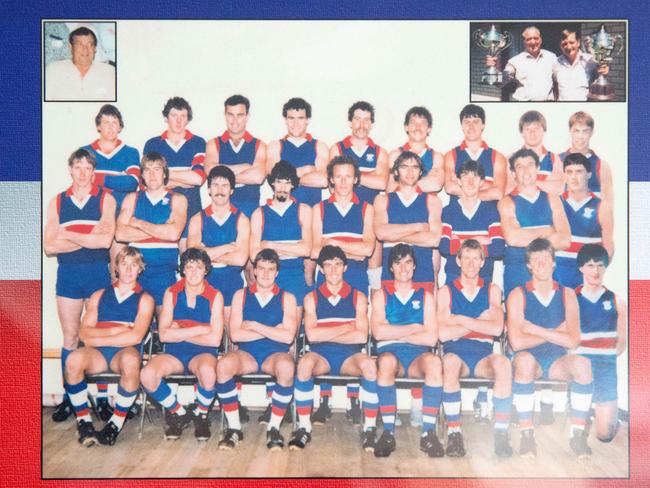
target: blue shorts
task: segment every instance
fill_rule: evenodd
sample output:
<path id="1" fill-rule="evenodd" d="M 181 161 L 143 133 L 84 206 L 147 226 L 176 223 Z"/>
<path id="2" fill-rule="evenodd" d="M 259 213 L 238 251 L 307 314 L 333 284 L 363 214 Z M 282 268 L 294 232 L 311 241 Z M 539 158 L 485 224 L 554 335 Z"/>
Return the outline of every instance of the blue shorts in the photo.
<path id="1" fill-rule="evenodd" d="M 412 362 L 424 353 L 431 352 L 431 348 L 426 346 L 417 345 L 402 343 L 393 343 L 378 348 L 378 355 L 385 353 L 392 353 L 398 360 L 404 368 L 404 376 L 408 377 L 408 370 Z"/>
<path id="2" fill-rule="evenodd" d="M 139 276 L 138 280 L 144 291 L 148 292 L 155 299 L 155 306 L 162 305 L 165 291 L 169 287 L 176 282 L 176 270 L 171 268 L 161 267 L 155 268 L 145 268 L 144 272 Z"/>
<path id="3" fill-rule="evenodd" d="M 617 373 L 616 356 L 604 355 L 583 355 L 591 361 L 593 384 L 594 384 L 592 401 L 595 403 L 603 403 L 613 401 L 617 401 L 618 397 L 617 386 Z"/>
<path id="4" fill-rule="evenodd" d="M 206 353 L 218 356 L 219 349 L 215 347 L 198 345 L 187 342 L 181 342 L 177 343 L 163 343 L 163 349 L 164 353 L 168 354 L 179 360 L 182 364 L 184 369 L 183 374 L 188 374 L 190 373 L 188 369 L 189 363 L 195 356 Z"/>
<path id="5" fill-rule="evenodd" d="M 318 354 L 324 358 L 330 365 L 330 374 L 335 375 L 340 375 L 341 365 L 351 356 L 359 352 L 363 349 L 363 345 L 359 344 L 340 344 L 328 342 L 326 343 L 318 343 L 310 345 L 310 351 Z"/>
<path id="6" fill-rule="evenodd" d="M 504 287 L 504 298 L 506 299 L 511 291 L 516 288 L 523 285 L 532 279 L 527 267 L 523 261 L 522 263 L 504 264 L 504 271 L 503 281 Z"/>
<path id="7" fill-rule="evenodd" d="M 224 306 L 227 307 L 231 306 L 233 296 L 236 291 L 244 287 L 244 282 L 241 275 L 241 268 L 234 269 L 231 267 L 226 267 L 224 268 L 213 268 L 207 277 L 208 283 L 221 292 L 224 298 Z"/>
<path id="8" fill-rule="evenodd" d="M 289 345 L 280 343 L 269 339 L 259 339 L 254 341 L 238 343 L 239 350 L 245 351 L 253 357 L 257 364 L 257 372 L 261 372 L 261 368 L 264 361 L 271 355 L 279 352 L 288 353 L 289 349 Z"/>
<path id="9" fill-rule="evenodd" d="M 556 258 L 556 267 L 552 278 L 564 286 L 573 289 L 583 284 L 583 276 L 577 266 L 577 261 L 573 259 L 561 258 Z"/>
<path id="10" fill-rule="evenodd" d="M 105 359 L 107 363 L 109 370 L 110 366 L 112 360 L 116 354 L 124 348 L 122 347 L 103 346 L 96 348 L 102 355 Z"/>
<path id="11" fill-rule="evenodd" d="M 56 292 L 56 296 L 64 297 L 74 299 L 87 299 L 96 291 L 110 286 L 111 282 L 109 271 L 108 262 L 100 262 L 96 263 L 64 264 L 59 264 L 57 271 Z"/>
<path id="12" fill-rule="evenodd" d="M 567 355 L 566 349 L 560 346 L 553 344 L 547 342 L 538 346 L 525 350 L 533 355 L 542 368 L 542 379 L 549 379 L 549 372 L 551 367 L 556 360 Z"/>
<path id="13" fill-rule="evenodd" d="M 369 285 L 368 275 L 367 272 L 368 268 L 366 260 L 360 261 L 348 259 L 347 269 L 344 274 L 344 280 L 353 288 L 363 293 L 368 297 Z M 316 281 L 316 285 L 319 286 L 325 281 L 324 274 L 318 270 Z"/>
<path id="14" fill-rule="evenodd" d="M 305 295 L 310 291 L 305 281 L 303 266 L 297 267 L 282 268 L 282 260 L 280 263 L 280 270 L 276 281 L 280 289 L 290 292 L 295 296 L 297 306 L 302 308 Z"/>
<path id="15" fill-rule="evenodd" d="M 483 359 L 489 356 L 493 353 L 493 344 L 469 339 L 462 339 L 462 338 L 455 341 L 448 341 L 443 344 L 443 351 L 445 355 L 449 353 L 457 355 L 468 367 L 469 371 L 469 376 L 474 377 L 476 376 L 475 367 Z"/>

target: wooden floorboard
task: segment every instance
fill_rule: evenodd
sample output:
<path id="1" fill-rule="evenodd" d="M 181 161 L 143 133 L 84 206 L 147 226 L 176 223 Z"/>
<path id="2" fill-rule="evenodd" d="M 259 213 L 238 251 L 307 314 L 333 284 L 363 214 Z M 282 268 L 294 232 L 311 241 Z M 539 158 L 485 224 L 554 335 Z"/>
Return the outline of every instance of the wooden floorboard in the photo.
<path id="1" fill-rule="evenodd" d="M 464 458 L 431 459 L 419 450 L 419 430 L 406 425 L 396 429 L 397 450 L 388 458 L 379 459 L 361 450 L 358 429 L 345 420 L 343 413 L 336 413 L 325 427 L 314 427 L 312 443 L 303 451 L 295 452 L 286 448 L 279 452 L 269 452 L 265 445 L 265 427 L 254 420 L 244 426 L 245 439 L 235 451 L 227 452 L 217 450 L 219 417 L 213 413 L 212 427 L 213 437 L 206 443 L 197 443 L 190 427 L 178 441 L 164 441 L 163 424 L 159 414 L 154 413 L 154 424 L 145 423 L 143 439 L 138 441 L 138 422 L 128 422 L 114 447 L 94 446 L 86 449 L 77 442 L 75 423 L 71 420 L 58 425 L 50 419 L 52 408 L 44 408 L 42 417 L 43 427 L 43 478 L 213 477 L 518 477 L 603 478 L 624 478 L 628 476 L 628 426 L 624 423 L 614 442 L 607 444 L 599 443 L 592 435 L 589 441 L 593 454 L 590 460 L 580 461 L 574 458 L 568 446 L 568 425 L 563 415 L 556 415 L 556 424 L 536 428 L 538 455 L 536 460 L 522 460 L 517 455 L 505 460 L 497 458 L 492 451 L 492 428 L 484 424 L 478 424 L 469 416 L 463 416 L 463 429 L 467 454 Z M 517 451 L 519 444 L 519 430 L 511 428 L 512 447 Z M 290 426 L 284 424 L 281 431 L 287 441 L 290 434 Z M 251 419 L 257 419 L 257 412 L 252 412 Z"/>

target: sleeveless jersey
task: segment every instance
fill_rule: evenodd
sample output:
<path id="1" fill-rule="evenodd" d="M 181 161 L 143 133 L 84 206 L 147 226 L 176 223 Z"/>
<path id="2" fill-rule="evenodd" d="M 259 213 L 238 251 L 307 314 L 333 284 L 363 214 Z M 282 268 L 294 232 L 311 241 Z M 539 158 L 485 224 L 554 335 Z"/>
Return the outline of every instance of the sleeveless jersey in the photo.
<path id="1" fill-rule="evenodd" d="M 343 216 L 337 205 L 335 196 L 333 193 L 329 199 L 320 202 L 319 206 L 322 223 L 322 238 L 332 238 L 349 242 L 361 242 L 363 237 L 364 218 L 367 207 L 367 202 L 361 202 L 355 193 L 353 196 L 351 206 Z M 367 264 L 367 258 L 362 261 Z"/>
<path id="2" fill-rule="evenodd" d="M 306 134 L 306 141 L 299 146 L 294 145 L 287 136 L 280 140 L 281 149 L 280 158 L 289 162 L 296 168 L 315 165 L 317 140 L 313 138 L 310 134 Z M 292 191 L 292 195 L 298 202 L 307 204 L 311 207 L 321 201 L 322 189 L 316 188 L 300 186 Z"/>
<path id="3" fill-rule="evenodd" d="M 348 283 L 344 282 L 341 289 L 338 294 L 339 300 L 334 302 L 330 300 L 333 296 L 325 282 L 312 292 L 316 307 L 317 327 L 335 327 L 349 322 L 355 320 L 356 316 L 356 307 L 358 291 L 353 289 Z"/>
<path id="4" fill-rule="evenodd" d="M 544 181 L 549 178 L 552 173 L 553 167 L 553 160 L 554 154 L 542 147 L 543 155 L 539 157 L 540 161 L 540 165 L 538 170 L 537 179 L 539 181 Z"/>
<path id="5" fill-rule="evenodd" d="M 284 292 L 275 284 L 273 289 L 271 298 L 264 306 L 259 302 L 256 295 L 257 291 L 257 284 L 253 285 L 245 289 L 242 316 L 243 320 L 250 320 L 258 322 L 266 326 L 274 327 L 282 323 L 284 314 L 283 305 Z M 285 351 L 289 350 L 290 345 L 281 343 L 267 338 L 263 338 L 252 341 L 245 342 L 246 348 L 251 349 L 263 350 L 268 347 L 282 347 Z"/>
<path id="6" fill-rule="evenodd" d="M 252 164 L 254 160 L 261 142 L 246 131 L 237 150 L 232 145 L 229 132 L 225 131 L 222 135 L 214 139 L 219 155 L 219 163 L 228 166 L 242 164 Z M 237 184 L 231 199 L 236 206 L 243 208 L 239 202 L 244 202 L 244 207 L 253 209 L 259 207 L 260 193 L 260 185 L 251 185 Z"/>
<path id="7" fill-rule="evenodd" d="M 515 190 L 509 195 L 514 203 L 516 217 L 519 224 L 522 228 L 533 228 L 553 225 L 552 211 L 550 206 L 548 194 L 540 189 L 536 201 L 531 201 Z M 515 264 L 525 266 L 525 247 L 506 246 L 504 258 L 505 265 L 511 265 Z"/>
<path id="8" fill-rule="evenodd" d="M 489 309 L 490 305 L 489 302 L 490 284 L 479 278 L 479 287 L 478 292 L 471 301 L 463 292 L 463 287 L 459 278 L 455 280 L 448 286 L 450 293 L 450 306 L 451 314 L 457 315 L 461 315 L 476 319 L 485 311 Z M 479 342 L 492 344 L 494 341 L 494 337 L 486 334 L 471 331 L 464 336 L 450 342 L 465 342 L 469 344 L 475 341 Z"/>
<path id="9" fill-rule="evenodd" d="M 112 286 L 105 288 L 98 304 L 97 319 L 96 328 L 107 328 L 115 326 L 121 326 L 134 323 L 136 319 L 140 300 L 144 293 L 139 284 L 136 284 L 131 294 L 127 297 L 120 300 L 117 296 L 117 281 Z"/>
<path id="10" fill-rule="evenodd" d="M 177 266 L 179 253 L 177 241 L 166 241 L 154 237 L 150 237 L 139 241 L 131 242 L 130 245 L 137 248 L 142 252 L 148 272 L 157 267 L 174 268 Z M 155 203 L 150 200 L 147 192 L 137 192 L 136 197 L 134 216 L 137 218 L 155 224 L 164 224 L 169 220 L 171 213 L 171 208 L 172 194 L 169 192 L 165 193 L 161 199 Z"/>
<path id="11" fill-rule="evenodd" d="M 262 206 L 262 227 L 261 240 L 291 243 L 296 243 L 302 239 L 301 229 L 299 219 L 299 205 L 293 198 L 290 204 L 285 210 L 284 214 L 281 215 L 271 206 L 272 200 L 269 199 L 266 205 Z M 297 257 L 289 257 L 285 258 L 281 258 L 281 269 L 294 268 L 302 267 L 303 263 L 303 258 Z"/>
<path id="12" fill-rule="evenodd" d="M 576 291 L 580 314 L 581 332 L 581 342 L 576 352 L 582 354 L 616 357 L 617 329 L 618 316 L 615 294 L 606 288 L 601 296 L 594 303 L 582 294 L 582 285 Z"/>
<path id="13" fill-rule="evenodd" d="M 225 220 L 220 223 L 215 220 L 212 206 L 207 207 L 201 211 L 201 239 L 203 244 L 207 247 L 214 247 L 236 242 L 237 236 L 237 224 L 242 213 L 238 209 L 231 205 L 229 214 L 226 216 Z M 241 267 L 212 263 L 213 270 L 223 268 L 228 271 L 237 272 L 241 272 Z"/>
<path id="14" fill-rule="evenodd" d="M 381 150 L 380 146 L 376 145 L 372 139 L 368 138 L 366 149 L 360 156 L 353 148 L 350 135 L 343 140 L 338 142 L 337 146 L 340 154 L 349 156 L 356 161 L 361 172 L 362 173 L 376 170 L 377 162 Z M 372 204 L 376 196 L 380 191 L 360 185 L 354 190 L 360 200 Z"/>
<path id="15" fill-rule="evenodd" d="M 565 321 L 564 287 L 555 282 L 553 283 L 554 293 L 547 306 L 538 299 L 532 281 L 528 281 L 522 288 L 524 299 L 524 319 L 536 325 L 550 330 L 555 329 Z M 529 349 L 527 351 L 541 353 L 560 350 L 567 351 L 563 347 L 547 342 Z"/>
<path id="16" fill-rule="evenodd" d="M 383 291 L 385 299 L 385 315 L 388 323 L 395 326 L 406 325 L 415 323 L 420 324 L 424 324 L 424 306 L 425 290 L 422 288 L 412 288 L 410 295 L 404 302 L 397 295 L 394 285 L 389 284 L 384 286 Z M 378 341 L 377 347 L 382 347 L 390 344 L 399 343 L 405 343 L 401 340 L 388 340 L 384 341 Z"/>
<path id="17" fill-rule="evenodd" d="M 482 150 L 477 160 L 483 167 L 485 174 L 485 181 L 490 182 L 494 182 L 494 165 L 497 153 L 494 149 L 489 147 L 483 140 L 481 146 Z M 455 147 L 452 154 L 454 159 L 454 171 L 457 172 L 465 161 L 472 159 L 472 156 L 467 151 L 467 145 L 464 140 L 460 145 Z"/>
<path id="18" fill-rule="evenodd" d="M 424 170 L 421 176 L 426 176 L 430 172 L 433 167 L 433 162 L 434 150 L 427 145 L 426 144 L 424 151 L 418 154 L 424 166 Z M 408 142 L 399 148 L 400 152 L 409 151 L 415 152 L 410 146 Z"/>
<path id="19" fill-rule="evenodd" d="M 59 220 L 59 225 L 69 231 L 84 234 L 90 234 L 94 228 L 101 220 L 103 203 L 107 190 L 93 184 L 92 189 L 83 202 L 78 202 L 74 196 L 72 187 L 57 195 L 56 203 Z M 57 258 L 58 264 L 73 264 L 100 263 L 109 261 L 109 249 L 94 249 L 82 248 L 77 250 L 58 254 Z"/>

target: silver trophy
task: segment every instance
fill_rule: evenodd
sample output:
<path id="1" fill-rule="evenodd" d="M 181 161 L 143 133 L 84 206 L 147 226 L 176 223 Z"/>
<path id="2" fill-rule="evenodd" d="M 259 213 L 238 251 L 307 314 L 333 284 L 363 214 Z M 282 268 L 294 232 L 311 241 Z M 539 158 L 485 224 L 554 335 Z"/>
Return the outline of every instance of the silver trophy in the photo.
<path id="1" fill-rule="evenodd" d="M 487 50 L 490 57 L 496 57 L 512 43 L 512 35 L 506 31 L 500 33 L 493 24 L 488 32 L 478 29 L 473 34 L 473 40 L 478 46 Z M 503 81 L 503 73 L 494 66 L 490 66 L 482 74 L 481 84 L 500 85 Z"/>
<path id="2" fill-rule="evenodd" d="M 623 47 L 623 36 L 619 34 L 614 35 L 607 33 L 603 24 L 600 29 L 597 33 L 585 37 L 583 44 L 585 51 L 591 54 L 600 66 L 609 66 L 613 60 L 614 56 L 618 56 L 621 52 Z M 596 80 L 590 85 L 588 100 L 607 101 L 615 100 L 614 87 L 607 79 L 605 75 L 600 74 Z"/>

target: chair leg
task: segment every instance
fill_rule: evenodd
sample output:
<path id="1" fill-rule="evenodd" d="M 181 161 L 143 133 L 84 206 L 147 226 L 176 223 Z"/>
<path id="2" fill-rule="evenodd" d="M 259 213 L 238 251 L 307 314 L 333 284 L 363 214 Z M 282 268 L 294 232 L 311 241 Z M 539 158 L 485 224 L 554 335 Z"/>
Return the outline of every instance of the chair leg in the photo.
<path id="1" fill-rule="evenodd" d="M 141 440 L 143 436 L 143 432 L 144 426 L 145 416 L 149 417 L 150 424 L 152 421 L 150 414 L 147 409 L 147 393 L 143 388 L 141 393 L 142 399 L 142 409 L 138 436 L 138 440 Z"/>

